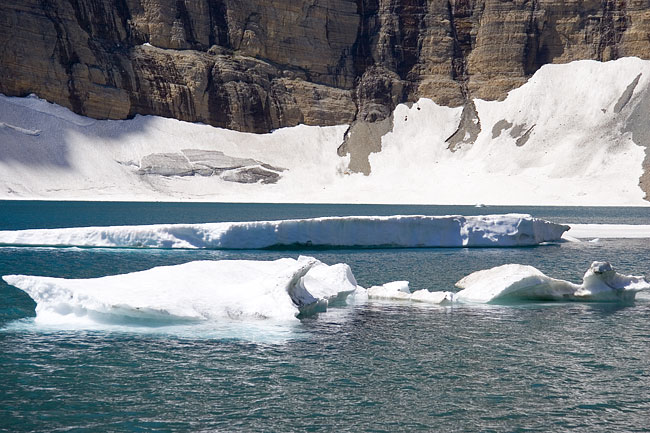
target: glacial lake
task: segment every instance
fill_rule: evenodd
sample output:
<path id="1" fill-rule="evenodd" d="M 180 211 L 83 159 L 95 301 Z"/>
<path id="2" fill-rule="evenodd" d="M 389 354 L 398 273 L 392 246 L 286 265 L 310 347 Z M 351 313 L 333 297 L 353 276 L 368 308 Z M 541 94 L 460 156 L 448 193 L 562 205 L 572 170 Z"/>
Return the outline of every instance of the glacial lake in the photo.
<path id="1" fill-rule="evenodd" d="M 650 294 L 640 295 L 634 303 L 526 303 L 514 305 L 446 306 L 378 301 L 340 306 L 289 325 L 272 325 L 262 321 L 212 326 L 126 326 L 104 329 L 42 327 L 33 323 L 35 304 L 25 293 L 0 281 L 0 431 L 108 431 L 349 432 L 472 431 L 582 431 L 586 432 L 647 431 L 650 408 Z M 621 273 L 650 276 L 650 241 L 646 239 L 603 239 L 596 242 L 563 243 L 521 248 L 205 250 L 0 247 L 0 275 L 25 274 L 73 278 L 99 277 L 200 260 L 244 259 L 267 260 L 308 254 L 328 264 L 349 263 L 358 283 L 365 287 L 397 280 L 408 280 L 412 290 L 456 290 L 453 283 L 473 271 L 509 263 L 531 264 L 552 277 L 579 282 L 593 260 L 608 261 Z M 324 216 L 417 214 L 425 215 L 523 213 L 561 223 L 650 224 L 650 208 L 408 206 L 48 202 L 0 201 L 0 230 L 143 224 L 267 220 Z"/>

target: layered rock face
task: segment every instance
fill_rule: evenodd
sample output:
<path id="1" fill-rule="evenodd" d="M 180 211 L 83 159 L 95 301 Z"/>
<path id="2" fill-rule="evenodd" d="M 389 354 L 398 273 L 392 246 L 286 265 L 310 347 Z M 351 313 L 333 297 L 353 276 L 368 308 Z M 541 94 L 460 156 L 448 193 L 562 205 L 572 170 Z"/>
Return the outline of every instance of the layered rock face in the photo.
<path id="1" fill-rule="evenodd" d="M 396 104 L 427 97 L 446 105 L 460 105 L 472 98 L 502 99 L 508 90 L 520 85 L 542 65 L 581 59 L 608 60 L 623 56 L 650 57 L 650 0 L 309 0 L 304 2 L 251 0 L 11 0 L 0 3 L 0 92 L 11 96 L 33 93 L 90 117 L 119 119 L 139 114 L 154 114 L 244 131 L 260 132 L 301 123 L 321 125 L 385 121 Z"/>
<path id="2" fill-rule="evenodd" d="M 138 114 L 154 114 L 191 121 L 198 121 L 242 131 L 265 132 L 271 129 L 299 124 L 339 124 L 351 122 L 356 111 L 353 95 L 355 73 L 351 58 L 345 59 L 355 41 L 359 19 L 356 3 L 335 1 L 309 4 L 290 2 L 195 0 L 29 0 L 3 2 L 0 6 L 0 48 L 2 53 L 0 91 L 8 95 L 36 94 L 48 100 L 68 107 L 78 113 L 97 118 L 124 118 Z"/>

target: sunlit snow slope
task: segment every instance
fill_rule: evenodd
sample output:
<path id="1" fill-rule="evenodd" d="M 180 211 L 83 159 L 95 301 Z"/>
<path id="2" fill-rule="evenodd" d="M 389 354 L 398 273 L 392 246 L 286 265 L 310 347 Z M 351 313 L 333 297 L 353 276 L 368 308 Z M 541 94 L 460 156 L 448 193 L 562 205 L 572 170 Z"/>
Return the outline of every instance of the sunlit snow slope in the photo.
<path id="1" fill-rule="evenodd" d="M 639 181 L 650 133 L 647 110 L 650 99 L 650 61 L 626 58 L 611 62 L 584 61 L 542 67 L 524 86 L 510 92 L 504 102 L 475 101 L 481 132 L 450 149 L 446 140 L 458 130 L 462 108 L 440 107 L 425 98 L 409 106 L 401 105 L 394 111 L 394 129 L 382 138 L 382 152 L 370 154 L 371 175 L 347 174 L 348 157 L 336 156 L 347 126 L 287 128 L 259 136 L 152 116 L 139 116 L 125 121 L 105 121 L 86 118 L 35 97 L 11 98 L 0 95 L 0 198 L 131 200 L 175 200 L 186 199 L 211 201 L 476 204 L 647 205 Z"/>

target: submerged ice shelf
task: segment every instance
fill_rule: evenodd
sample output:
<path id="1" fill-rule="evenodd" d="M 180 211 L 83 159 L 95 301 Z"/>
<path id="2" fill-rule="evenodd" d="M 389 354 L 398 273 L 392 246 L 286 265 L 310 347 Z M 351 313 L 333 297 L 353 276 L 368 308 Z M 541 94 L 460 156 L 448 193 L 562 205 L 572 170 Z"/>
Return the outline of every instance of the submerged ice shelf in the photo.
<path id="1" fill-rule="evenodd" d="M 563 236 L 569 239 L 573 238 L 580 239 L 597 238 L 604 239 L 608 238 L 627 239 L 633 239 L 650 238 L 650 225 L 644 224 L 570 224 L 571 231 Z"/>
<path id="2" fill-rule="evenodd" d="M 293 220 L 130 226 L 94 227 L 0 231 L 0 245 L 74 246 L 85 247 L 167 248 L 257 249 L 282 246 L 369 247 L 452 247 L 529 246 L 547 242 L 560 240 L 562 235 L 570 227 L 543 220 L 524 214 L 505 214 L 501 215 L 467 216 L 375 216 L 329 217 Z"/>

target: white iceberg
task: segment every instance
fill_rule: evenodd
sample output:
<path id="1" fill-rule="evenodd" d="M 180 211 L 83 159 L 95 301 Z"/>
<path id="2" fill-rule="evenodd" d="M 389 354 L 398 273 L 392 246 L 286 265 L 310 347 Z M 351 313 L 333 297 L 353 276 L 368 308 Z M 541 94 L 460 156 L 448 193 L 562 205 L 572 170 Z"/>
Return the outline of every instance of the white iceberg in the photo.
<path id="1" fill-rule="evenodd" d="M 210 223 L 202 224 L 179 224 L 18 230 L 14 231 L 0 231 L 0 245 L 72 246 L 87 247 L 201 248 L 226 249 L 256 249 L 283 246 L 372 247 L 454 247 L 529 246 L 551 241 L 558 241 L 569 227 L 543 220 L 524 214 L 506 214 L 502 215 L 467 216 L 368 216 L 332 217 L 271 221 Z"/>
<path id="2" fill-rule="evenodd" d="M 650 289 L 650 284 L 641 276 L 628 276 L 617 273 L 608 262 L 600 262 L 594 261 L 584 275 L 582 284 L 576 284 L 563 280 L 551 278 L 532 266 L 513 264 L 509 264 L 475 272 L 457 282 L 456 287 L 463 289 L 454 295 L 454 301 L 461 303 L 481 303 L 517 301 L 633 301 L 637 292 Z"/>
<path id="3" fill-rule="evenodd" d="M 366 293 L 368 299 L 400 300 L 410 300 L 410 294 L 411 294 L 408 281 L 394 281 L 392 282 L 377 286 L 373 286 L 368 289 Z"/>
<path id="4" fill-rule="evenodd" d="M 151 325 L 226 320 L 270 319 L 282 321 L 293 320 L 301 313 L 325 309 L 330 300 L 339 300 L 355 290 L 357 285 L 348 265 L 342 264 L 328 266 L 313 258 L 301 256 L 297 259 L 285 258 L 273 261 L 232 260 L 191 262 L 179 265 L 158 267 L 143 271 L 99 278 L 83 279 L 70 279 L 21 275 L 3 275 L 4 281 L 26 292 L 36 303 L 36 323 L 48 325 L 133 324 Z"/>
<path id="5" fill-rule="evenodd" d="M 485 270 L 474 272 L 457 282 L 456 286 L 462 290 L 458 292 L 419 290 L 411 293 L 408 281 L 395 281 L 383 285 L 371 287 L 367 290 L 359 289 L 355 295 L 355 299 L 370 299 L 420 302 L 445 305 L 456 304 L 480 304 L 504 302 L 537 301 L 571 301 L 628 302 L 634 300 L 637 292 L 650 289 L 650 284 L 641 276 L 628 276 L 617 273 L 608 262 L 600 262 L 594 261 L 584 276 L 582 284 L 575 284 L 564 280 L 551 278 L 532 266 L 516 264 L 508 264 Z"/>

